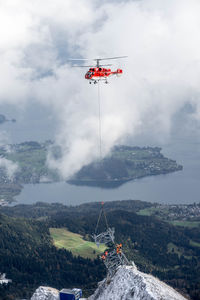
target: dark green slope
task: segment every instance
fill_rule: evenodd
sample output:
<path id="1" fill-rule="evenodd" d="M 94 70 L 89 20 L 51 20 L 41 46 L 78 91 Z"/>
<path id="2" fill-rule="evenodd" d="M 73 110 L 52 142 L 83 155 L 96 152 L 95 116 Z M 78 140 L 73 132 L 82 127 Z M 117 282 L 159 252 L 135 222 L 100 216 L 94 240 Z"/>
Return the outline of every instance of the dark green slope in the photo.
<path id="1" fill-rule="evenodd" d="M 8 286 L 0 286 L 0 299 L 16 299 L 16 297 L 29 297 L 34 289 L 35 289 L 40 285 L 50 285 L 58 288 L 74 286 L 82 286 L 86 285 L 90 288 L 100 279 L 104 277 L 104 271 L 103 267 L 98 260 L 92 261 L 88 259 L 83 259 L 79 257 L 73 257 L 71 253 L 63 249 L 58 250 L 58 249 L 54 247 L 50 238 L 48 226 L 44 221 L 40 221 L 23 219 L 16 219 L 0 214 L 0 272 L 4 272 L 7 273 L 7 277 L 14 281 Z"/>

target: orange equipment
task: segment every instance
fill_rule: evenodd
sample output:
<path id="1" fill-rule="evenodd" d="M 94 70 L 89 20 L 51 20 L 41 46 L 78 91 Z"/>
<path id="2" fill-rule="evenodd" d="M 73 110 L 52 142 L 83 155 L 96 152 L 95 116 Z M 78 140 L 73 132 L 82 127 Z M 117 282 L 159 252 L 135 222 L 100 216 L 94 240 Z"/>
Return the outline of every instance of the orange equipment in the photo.
<path id="1" fill-rule="evenodd" d="M 116 250 L 117 254 L 121 254 L 121 252 L 122 244 L 121 243 L 116 245 Z"/>

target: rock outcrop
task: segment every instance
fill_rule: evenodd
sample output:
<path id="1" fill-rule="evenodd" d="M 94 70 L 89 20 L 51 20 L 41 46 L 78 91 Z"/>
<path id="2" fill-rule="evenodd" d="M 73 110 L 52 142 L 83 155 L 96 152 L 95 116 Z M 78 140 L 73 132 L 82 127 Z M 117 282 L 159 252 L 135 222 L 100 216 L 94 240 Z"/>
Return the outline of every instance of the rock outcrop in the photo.
<path id="1" fill-rule="evenodd" d="M 40 286 L 35 292 L 31 298 L 31 300 L 59 300 L 59 291 L 56 289 L 49 287 Z"/>
<path id="2" fill-rule="evenodd" d="M 123 266 L 118 269 L 116 273 L 110 281 L 106 280 L 101 281 L 98 287 L 94 294 L 88 298 L 90 300 L 151 300 L 187 300 L 182 295 L 172 288 L 151 275 L 146 274 L 138 271 L 136 267 L 132 266 Z"/>
<path id="3" fill-rule="evenodd" d="M 186 298 L 184 297 L 174 289 L 163 282 L 151 275 L 143 273 L 137 270 L 136 266 L 121 266 L 114 275 L 111 280 L 106 279 L 99 283 L 98 287 L 94 294 L 87 299 L 90 300 L 186 300 Z M 59 291 L 53 288 L 48 287 L 40 286 L 35 292 L 30 300 L 59 300 Z"/>

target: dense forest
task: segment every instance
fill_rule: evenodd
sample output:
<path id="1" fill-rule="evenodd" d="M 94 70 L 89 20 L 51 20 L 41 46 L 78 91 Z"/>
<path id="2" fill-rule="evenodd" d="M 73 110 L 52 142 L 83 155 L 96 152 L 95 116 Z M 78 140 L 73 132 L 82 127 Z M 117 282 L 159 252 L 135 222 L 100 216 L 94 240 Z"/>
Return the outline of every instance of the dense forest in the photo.
<path id="1" fill-rule="evenodd" d="M 5 285 L 0 285 L 0 299 L 30 298 L 36 288 L 40 285 L 49 285 L 60 289 L 63 287 L 81 287 L 86 289 L 90 289 L 96 285 L 96 282 L 104 277 L 105 273 L 104 267 L 99 260 L 84 259 L 80 257 L 73 257 L 71 253 L 63 249 L 58 249 L 53 246 L 49 233 L 48 223 L 44 221 L 28 220 L 17 218 L 10 218 L 0 213 L 0 267 L 1 271 L 6 273 L 8 278 L 12 278 L 12 283 Z"/>
<path id="2" fill-rule="evenodd" d="M 38 203 L 34 205 L 18 205 L 14 207 L 5 207 L 0 209 L 0 272 L 6 272 L 8 277 L 14 281 L 7 286 L 0 286 L 2 299 L 13 299 L 25 297 L 29 297 L 33 290 L 40 285 L 48 285 L 60 289 L 64 287 L 82 287 L 85 295 L 90 295 L 97 284 L 105 275 L 106 271 L 102 263 L 98 258 L 93 260 L 71 255 L 72 253 L 63 249 L 57 249 L 53 244 L 49 231 L 49 227 L 66 228 L 72 232 L 81 234 L 89 239 L 95 228 L 100 208 L 100 203 L 93 203 L 85 204 L 75 207 L 68 207 L 61 204 L 50 204 Z M 200 299 L 200 227 L 192 228 L 174 226 L 153 216 L 144 216 L 136 214 L 142 209 L 149 208 L 152 204 L 145 202 L 128 200 L 105 203 L 105 209 L 110 227 L 115 227 L 116 242 L 122 243 L 124 251 L 129 260 L 134 260 L 140 270 L 155 275 L 186 295 L 190 295 L 191 299 L 195 300 Z M 99 230 L 105 230 L 105 224 L 101 221 Z"/>

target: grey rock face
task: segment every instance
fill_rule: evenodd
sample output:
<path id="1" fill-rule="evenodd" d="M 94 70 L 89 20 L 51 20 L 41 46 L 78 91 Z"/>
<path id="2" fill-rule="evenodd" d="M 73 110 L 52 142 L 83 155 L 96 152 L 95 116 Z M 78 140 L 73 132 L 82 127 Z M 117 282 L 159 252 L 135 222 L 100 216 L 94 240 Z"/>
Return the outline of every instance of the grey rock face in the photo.
<path id="1" fill-rule="evenodd" d="M 182 295 L 166 284 L 151 275 L 146 274 L 139 271 L 133 266 L 124 266 L 120 267 L 109 283 L 105 280 L 100 283 L 98 288 L 93 295 L 89 297 L 89 300 L 151 300 L 187 300 Z"/>
<path id="2" fill-rule="evenodd" d="M 49 287 L 40 286 L 35 292 L 31 298 L 31 300 L 59 300 L 59 291 L 53 288 Z"/>

